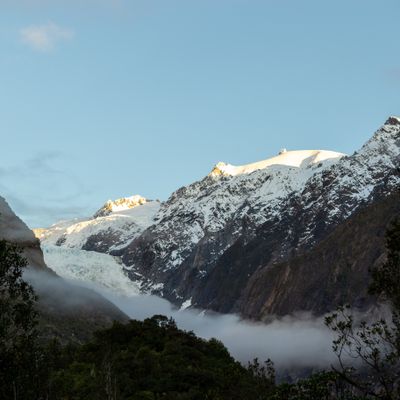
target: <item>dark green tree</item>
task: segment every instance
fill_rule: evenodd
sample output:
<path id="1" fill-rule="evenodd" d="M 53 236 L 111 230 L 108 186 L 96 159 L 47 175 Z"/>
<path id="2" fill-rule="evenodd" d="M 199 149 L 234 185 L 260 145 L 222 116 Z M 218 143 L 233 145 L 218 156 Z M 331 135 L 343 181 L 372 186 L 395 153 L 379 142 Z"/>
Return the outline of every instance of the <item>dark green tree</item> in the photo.
<path id="1" fill-rule="evenodd" d="M 54 370 L 52 383 L 53 391 L 49 399 L 122 400 L 154 400 L 158 399 L 173 400 L 241 400 L 245 399 L 268 400 L 274 388 L 273 378 L 270 374 L 271 364 L 261 365 L 256 361 L 247 369 L 231 357 L 222 343 L 214 339 L 208 341 L 198 338 L 191 332 L 185 332 L 178 329 L 174 321 L 165 317 L 157 315 L 142 322 L 133 320 L 126 324 L 115 323 L 111 328 L 97 332 L 91 341 L 74 349 L 71 358 Z"/>
<path id="2" fill-rule="evenodd" d="M 36 299 L 32 287 L 23 279 L 22 274 L 27 262 L 23 257 L 18 247 L 1 239 L 0 244 L 0 399 L 26 399 L 33 398 L 33 394 L 37 389 L 38 383 L 36 377 L 37 365 L 40 360 L 40 354 L 36 352 L 36 340 L 37 336 L 36 329 L 37 314 L 34 307 Z"/>
<path id="3" fill-rule="evenodd" d="M 370 323 L 363 321 L 356 323 L 355 319 L 348 307 L 343 307 L 326 318 L 326 323 L 338 335 L 334 343 L 334 349 L 338 356 L 340 367 L 337 371 L 339 378 L 348 385 L 348 392 L 355 396 L 360 396 L 364 399 L 371 398 L 389 400 L 400 399 L 400 221 L 396 220 L 388 230 L 386 235 L 387 253 L 386 261 L 380 266 L 372 271 L 372 281 L 369 291 L 388 303 L 391 315 Z"/>

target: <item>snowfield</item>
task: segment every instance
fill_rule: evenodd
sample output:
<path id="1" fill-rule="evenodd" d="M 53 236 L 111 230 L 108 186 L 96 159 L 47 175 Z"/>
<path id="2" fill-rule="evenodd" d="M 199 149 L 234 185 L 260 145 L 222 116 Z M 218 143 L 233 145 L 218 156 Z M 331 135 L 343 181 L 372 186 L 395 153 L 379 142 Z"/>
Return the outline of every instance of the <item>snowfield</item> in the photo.
<path id="1" fill-rule="evenodd" d="M 126 276 L 121 262 L 115 257 L 106 254 L 52 245 L 43 245 L 42 248 L 47 266 L 53 270 L 60 276 L 67 279 L 95 283 L 107 289 L 114 291 L 123 296 L 134 296 L 140 293 L 139 284 L 135 283 Z"/>
<path id="2" fill-rule="evenodd" d="M 113 236 L 114 244 L 110 247 L 110 251 L 123 247 L 135 237 L 141 233 L 154 222 L 154 218 L 160 207 L 159 201 L 151 201 L 133 208 L 120 210 L 113 212 L 109 215 L 101 217 L 58 222 L 47 229 L 37 229 L 36 232 L 38 237 L 43 245 L 61 245 L 64 247 L 81 249 L 85 244 L 90 236 L 106 233 Z"/>
<path id="3" fill-rule="evenodd" d="M 282 149 L 278 156 L 267 159 L 262 161 L 241 166 L 235 166 L 222 162 L 218 163 L 211 173 L 213 175 L 218 175 L 218 174 L 234 176 L 244 174 L 248 174 L 258 170 L 265 169 L 272 166 L 281 166 L 301 168 L 309 168 L 318 163 L 329 160 L 334 163 L 346 154 L 331 151 L 319 150 L 309 150 L 289 151 Z"/>

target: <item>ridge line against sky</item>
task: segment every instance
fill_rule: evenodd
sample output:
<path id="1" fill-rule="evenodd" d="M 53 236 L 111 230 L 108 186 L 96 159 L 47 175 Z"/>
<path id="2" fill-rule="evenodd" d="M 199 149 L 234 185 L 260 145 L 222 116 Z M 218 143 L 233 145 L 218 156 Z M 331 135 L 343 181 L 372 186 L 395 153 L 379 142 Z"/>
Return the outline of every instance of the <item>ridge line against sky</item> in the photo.
<path id="1" fill-rule="evenodd" d="M 106 200 L 138 193 L 146 197 L 164 199 L 176 189 L 203 177 L 219 161 L 240 165 L 269 158 L 285 147 L 289 149 L 323 149 L 347 153 L 357 150 L 391 114 L 400 114 L 400 56 L 396 50 L 400 29 L 398 23 L 400 4 L 396 1 L 340 1 L 330 4 L 318 1 L 226 0 L 179 1 L 69 0 L 2 0 L 0 4 L 0 47 L 2 58 L 0 65 L 0 124 L 3 151 L 0 166 L 0 193 L 31 226 L 44 226 L 61 219 L 90 214 Z"/>

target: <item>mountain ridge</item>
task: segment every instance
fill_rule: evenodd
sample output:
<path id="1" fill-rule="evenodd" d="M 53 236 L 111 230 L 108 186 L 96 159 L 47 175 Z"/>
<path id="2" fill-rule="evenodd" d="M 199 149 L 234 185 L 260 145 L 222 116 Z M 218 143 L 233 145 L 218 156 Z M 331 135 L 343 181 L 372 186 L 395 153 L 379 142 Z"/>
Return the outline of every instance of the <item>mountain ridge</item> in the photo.
<path id="1" fill-rule="evenodd" d="M 309 167 L 313 164 L 328 160 L 334 160 L 342 157 L 346 154 L 324 150 L 302 150 L 288 151 L 284 149 L 279 152 L 279 155 L 264 160 L 248 164 L 237 166 L 223 162 L 217 163 L 210 174 L 216 176 L 220 175 L 229 176 L 234 176 L 242 174 L 248 174 L 258 170 L 264 169 L 274 165 L 278 165 L 290 167 L 305 168 Z"/>
<path id="2" fill-rule="evenodd" d="M 98 251 L 110 254 L 122 260 L 126 274 L 139 285 L 142 291 L 160 295 L 178 305 L 183 304 L 225 312 L 236 310 L 235 301 L 228 300 L 217 306 L 213 298 L 223 298 L 228 289 L 223 285 L 218 285 L 218 280 L 224 279 L 235 281 L 236 289 L 231 291 L 237 298 L 241 298 L 252 275 L 256 273 L 257 264 L 249 269 L 246 259 L 241 258 L 242 267 L 236 271 L 242 278 L 230 280 L 226 276 L 217 273 L 220 268 L 226 272 L 223 261 L 235 247 L 239 257 L 244 248 L 258 238 L 267 244 L 268 265 L 278 264 L 314 248 L 336 228 L 359 210 L 390 195 L 400 184 L 400 118 L 391 116 L 358 151 L 349 156 L 333 152 L 303 151 L 303 159 L 299 161 L 299 152 L 282 152 L 276 159 L 293 157 L 301 168 L 290 165 L 275 164 L 269 160 L 236 167 L 223 163 L 201 180 L 179 189 L 163 202 L 148 221 L 149 225 L 135 231 L 129 231 L 123 242 L 116 246 L 111 232 L 104 228 L 100 237 L 104 241 L 111 236 L 111 242 L 102 247 L 98 245 L 98 236 L 87 237 L 80 249 Z M 68 237 L 64 242 L 60 241 L 58 246 L 68 246 Z M 241 313 L 246 314 L 246 310 L 239 308 Z M 46 245 L 45 236 L 41 244 Z"/>

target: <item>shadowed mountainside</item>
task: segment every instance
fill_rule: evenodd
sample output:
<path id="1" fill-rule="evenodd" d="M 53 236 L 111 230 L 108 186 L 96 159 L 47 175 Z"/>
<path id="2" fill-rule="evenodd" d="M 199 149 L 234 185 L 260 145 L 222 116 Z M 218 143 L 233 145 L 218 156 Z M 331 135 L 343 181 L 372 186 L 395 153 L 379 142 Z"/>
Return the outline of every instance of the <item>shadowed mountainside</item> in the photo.
<path id="1" fill-rule="evenodd" d="M 110 326 L 114 320 L 123 322 L 129 319 L 117 307 L 94 291 L 78 286 L 59 277 L 52 271 L 45 264 L 39 241 L 23 221 L 17 217 L 4 199 L 0 196 L 0 238 L 19 246 L 28 262 L 28 269 L 23 275 L 33 286 L 38 297 L 37 307 L 40 314 L 40 329 L 43 337 L 58 337 L 62 340 L 70 340 L 79 342 L 88 339 L 95 330 Z"/>
<path id="2" fill-rule="evenodd" d="M 318 314 L 323 314 L 342 304 L 348 303 L 359 308 L 365 308 L 372 304 L 373 298 L 366 292 L 371 279 L 370 270 L 381 264 L 385 257 L 385 232 L 394 218 L 400 216 L 400 191 L 360 210 L 339 226 L 325 239 L 310 251 L 291 259 L 286 262 L 273 265 L 264 264 L 261 255 L 260 260 L 260 266 L 249 281 L 241 297 L 235 304 L 235 309 L 248 318 L 262 319 L 271 314 L 284 315 L 297 310 L 308 310 Z"/>

